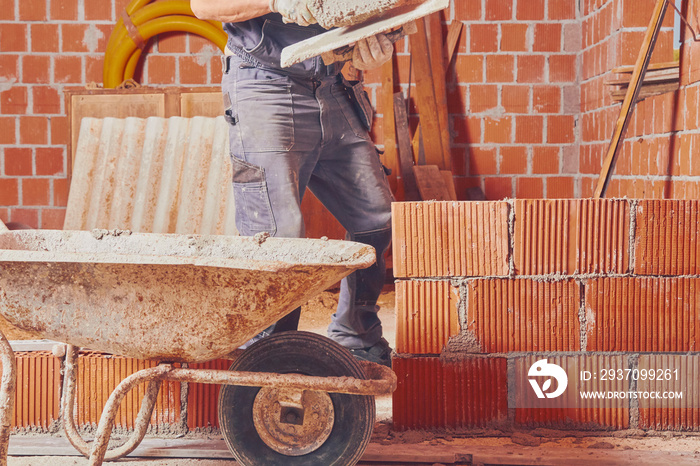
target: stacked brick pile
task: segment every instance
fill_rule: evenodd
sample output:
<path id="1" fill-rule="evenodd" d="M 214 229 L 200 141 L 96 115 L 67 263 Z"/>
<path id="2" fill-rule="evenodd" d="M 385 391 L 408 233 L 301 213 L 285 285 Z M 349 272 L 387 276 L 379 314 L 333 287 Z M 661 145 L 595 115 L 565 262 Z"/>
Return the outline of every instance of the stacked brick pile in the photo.
<path id="1" fill-rule="evenodd" d="M 700 226 L 700 202 L 663 200 L 520 200 L 497 202 L 427 202 L 394 204 L 394 272 L 396 279 L 397 338 L 394 368 L 400 381 L 394 396 L 394 424 L 397 429 L 443 429 L 468 430 L 487 427 L 515 428 L 640 429 L 699 431 L 700 427 L 700 393 L 697 388 L 700 282 Z M 517 408 L 515 376 L 544 356 L 552 362 L 586 361 L 588 367 L 635 370 L 658 364 L 660 355 L 668 355 L 667 366 L 679 371 L 685 391 L 683 404 L 671 408 L 629 399 L 611 404 L 575 402 L 544 409 Z M 617 382 L 616 389 L 625 391 L 646 389 L 643 380 Z"/>

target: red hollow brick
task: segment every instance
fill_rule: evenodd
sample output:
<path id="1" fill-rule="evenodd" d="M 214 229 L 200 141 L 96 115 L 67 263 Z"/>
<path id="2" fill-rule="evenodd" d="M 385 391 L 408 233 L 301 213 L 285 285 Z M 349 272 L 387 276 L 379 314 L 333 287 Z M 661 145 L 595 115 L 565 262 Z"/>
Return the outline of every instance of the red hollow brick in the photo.
<path id="1" fill-rule="evenodd" d="M 55 1 L 55 0 L 50 2 L 50 20 L 59 20 L 74 21 L 78 19 L 78 0 L 65 0 Z"/>
<path id="2" fill-rule="evenodd" d="M 26 178 L 22 180 L 22 206 L 46 206 L 50 205 L 50 194 L 51 196 L 50 180 L 43 178 Z"/>
<path id="3" fill-rule="evenodd" d="M 200 58 L 195 56 L 193 57 L 179 57 L 180 79 L 180 83 L 186 85 L 207 84 L 207 72 L 206 63 L 200 64 Z"/>
<path id="4" fill-rule="evenodd" d="M 475 83 L 484 82 L 484 57 L 479 55 L 457 55 L 455 63 L 455 69 L 457 81 L 461 83 Z M 407 82 L 408 79 L 406 74 L 406 80 L 401 82 Z"/>
<path id="5" fill-rule="evenodd" d="M 526 2 L 518 2 L 517 4 L 516 19 L 521 21 L 534 20 L 543 20 L 544 18 L 545 6 L 544 8 L 545 0 L 531 0 Z"/>
<path id="6" fill-rule="evenodd" d="M 19 205 L 19 184 L 17 179 L 11 178 L 0 178 L 0 205 L 9 206 Z"/>
<path id="7" fill-rule="evenodd" d="M 23 81 L 25 83 L 48 83 L 50 76 L 50 55 L 27 55 L 22 57 Z"/>
<path id="8" fill-rule="evenodd" d="M 549 0 L 548 5 L 548 13 L 547 18 L 550 20 L 567 20 L 576 18 L 576 3 L 569 0 Z"/>
<path id="9" fill-rule="evenodd" d="M 597 273 L 618 274 L 628 273 L 629 267 L 629 232 L 630 226 L 629 207 L 627 201 L 615 200 L 538 200 L 516 201 L 515 206 L 514 248 L 513 255 L 516 274 L 533 275 L 564 274 L 568 275 Z"/>
<path id="10" fill-rule="evenodd" d="M 66 213 L 66 208 L 52 209 L 48 209 L 44 208 L 46 209 L 42 209 L 41 216 L 41 229 L 48 229 L 59 230 L 63 228 L 64 221 Z"/>
<path id="11" fill-rule="evenodd" d="M 409 281 L 401 280 L 396 282 L 396 307 L 397 315 L 396 352 L 404 354 L 440 354 L 448 343 L 451 338 L 458 334 L 460 330 L 458 310 L 459 297 L 459 288 L 451 286 L 449 281 Z"/>
<path id="12" fill-rule="evenodd" d="M 543 142 L 543 130 L 544 120 L 542 116 L 526 115 L 521 116 L 517 116 L 515 120 L 516 128 L 515 143 L 533 143 L 535 144 Z"/>
<path id="13" fill-rule="evenodd" d="M 540 23 L 535 25 L 535 33 L 533 47 L 533 51 L 538 52 L 560 52 L 562 49 L 562 25 L 559 23 Z"/>
<path id="14" fill-rule="evenodd" d="M 64 149 L 61 147 L 38 147 L 36 150 L 36 174 L 39 176 L 52 176 L 64 174 Z"/>
<path id="15" fill-rule="evenodd" d="M 510 83 L 514 81 L 515 75 L 515 61 L 514 56 L 510 55 L 495 54 L 495 55 L 486 55 L 486 81 L 490 83 L 497 83 L 501 82 Z"/>
<path id="16" fill-rule="evenodd" d="M 519 55 L 517 61 L 517 83 L 539 83 L 544 82 L 545 60 L 545 55 Z"/>
<path id="17" fill-rule="evenodd" d="M 501 92 L 501 103 L 506 113 L 519 113 L 524 114 L 529 113 L 529 107 L 531 87 L 527 85 L 503 85 Z"/>
<path id="18" fill-rule="evenodd" d="M 31 148 L 24 148 L 8 147 L 4 149 L 5 175 L 23 177 L 33 175 L 33 156 Z"/>
<path id="19" fill-rule="evenodd" d="M 512 19 L 513 15 L 513 4 L 511 1 L 495 0 L 486 0 L 485 9 L 485 19 L 488 21 L 503 21 Z"/>
<path id="20" fill-rule="evenodd" d="M 188 397 L 187 424 L 189 429 L 206 428 L 219 428 L 217 403 L 221 386 L 213 384 L 189 383 Z M 228 370 L 232 361 L 221 359 L 216 360 L 189 366 L 197 369 Z"/>
<path id="21" fill-rule="evenodd" d="M 515 197 L 519 199 L 535 199 L 543 197 L 544 187 L 543 179 L 539 177 L 518 177 L 516 180 L 516 193 Z"/>
<path id="22" fill-rule="evenodd" d="M 529 47 L 527 35 L 529 24 L 517 23 L 505 23 L 501 25 L 501 37 L 500 52 L 524 52 L 529 51 Z"/>
<path id="23" fill-rule="evenodd" d="M 498 174 L 498 160 L 496 150 L 495 148 L 488 148 L 472 147 L 469 151 L 469 159 L 470 175 L 489 175 Z"/>
<path id="24" fill-rule="evenodd" d="M 560 148 L 553 146 L 535 146 L 533 149 L 532 164 L 532 174 L 554 174 L 559 173 L 559 166 Z"/>
<path id="25" fill-rule="evenodd" d="M 502 200 L 513 196 L 513 182 L 511 177 L 488 177 L 484 179 L 484 193 L 487 200 Z"/>
<path id="26" fill-rule="evenodd" d="M 61 114 L 61 104 L 62 96 L 56 88 L 49 86 L 33 86 L 32 89 L 34 107 L 33 112 L 35 114 Z"/>
<path id="27" fill-rule="evenodd" d="M 500 425 L 506 422 L 508 410 L 507 362 L 505 358 L 493 358 L 473 357 L 450 361 L 443 361 L 439 358 L 422 357 L 418 358 L 400 358 L 393 358 L 393 367 L 398 379 L 396 391 L 392 394 L 393 426 L 398 431 L 416 429 L 459 429 L 494 426 Z"/>
<path id="28" fill-rule="evenodd" d="M 46 52 L 55 53 L 59 51 L 59 26 L 56 24 L 49 24 L 39 23 L 30 25 L 31 33 L 31 46 L 32 52 Z"/>
<path id="29" fill-rule="evenodd" d="M 481 113 L 496 108 L 498 105 L 498 86 L 488 84 L 480 85 L 476 84 L 470 86 L 469 90 L 470 104 L 469 109 L 471 113 Z"/>
<path id="30" fill-rule="evenodd" d="M 20 118 L 20 144 L 28 144 L 43 145 L 47 143 L 48 123 L 47 117 L 39 116 L 24 116 Z"/>
<path id="31" fill-rule="evenodd" d="M 59 83 L 77 84 L 82 82 L 82 60 L 80 56 L 54 56 L 54 82 Z"/>
<path id="32" fill-rule="evenodd" d="M 508 204 L 499 202 L 408 202 L 392 204 L 393 240 L 393 258 L 394 276 L 399 277 L 495 276 L 508 274 Z"/>
<path id="33" fill-rule="evenodd" d="M 9 89 L 0 93 L 0 111 L 7 116 L 11 114 L 20 115 L 26 114 L 28 110 L 28 94 L 26 86 L 14 85 Z"/>
<path id="34" fill-rule="evenodd" d="M 14 144 L 16 141 L 16 117 L 6 117 L 0 116 L 0 144 Z"/>
<path id="35" fill-rule="evenodd" d="M 46 21 L 47 17 L 47 2 L 40 0 L 25 0 L 19 3 L 19 21 Z"/>
<path id="36" fill-rule="evenodd" d="M 547 198 L 552 199 L 566 199 L 574 197 L 574 187 L 575 181 L 573 177 L 556 176 L 554 177 L 548 177 L 546 181 L 547 189 Z"/>
<path id="37" fill-rule="evenodd" d="M 483 139 L 485 143 L 502 144 L 512 142 L 512 117 L 507 117 L 505 116 L 500 118 L 484 118 L 484 135 Z"/>
<path id="38" fill-rule="evenodd" d="M 10 208 L 10 221 L 15 222 L 22 223 L 34 229 L 39 229 L 39 209 L 33 208 Z M 0 193 L 2 189 L 0 186 Z M 0 180 L 1 185 L 2 180 Z"/>
<path id="39" fill-rule="evenodd" d="M 499 170 L 500 174 L 527 174 L 528 158 L 527 148 L 522 146 L 502 146 L 500 149 L 500 159 Z"/>
<path id="40" fill-rule="evenodd" d="M 27 43 L 27 25 L 22 23 L 4 23 L 0 29 L 0 49 L 3 52 L 23 52 L 27 51 L 28 44 Z"/>
<path id="41" fill-rule="evenodd" d="M 697 310 L 700 303 L 700 278 L 624 277 L 622 278 L 603 278 L 587 280 L 585 291 L 585 309 L 587 324 L 586 333 L 587 339 L 586 351 L 662 352 L 680 352 L 697 351 L 700 326 Z"/>
<path id="42" fill-rule="evenodd" d="M 530 355 L 516 358 L 513 385 L 515 402 L 515 422 L 517 426 L 532 428 L 577 429 L 589 429 L 604 430 L 629 428 L 630 412 L 629 399 L 619 400 L 583 400 L 579 394 L 583 391 L 614 391 L 618 392 L 629 391 L 629 382 L 625 380 L 602 381 L 599 375 L 602 368 L 613 370 L 624 370 L 630 367 L 629 357 L 620 355 L 608 355 L 589 354 L 582 356 L 554 356 Z M 541 400 L 535 398 L 528 377 L 529 368 L 539 359 L 546 359 L 548 364 L 556 364 L 565 370 L 568 376 L 568 384 L 564 393 L 558 397 Z M 598 376 L 586 382 L 581 381 L 580 373 L 584 370 Z"/>
<path id="43" fill-rule="evenodd" d="M 462 21 L 472 21 L 482 19 L 482 11 L 481 7 L 482 1 L 480 0 L 461 0 L 454 4 L 455 16 L 455 20 Z"/>
<path id="44" fill-rule="evenodd" d="M 537 113 L 559 113 L 561 109 L 561 97 L 562 91 L 559 86 L 543 85 L 538 86 L 533 86 L 533 110 Z"/>
<path id="45" fill-rule="evenodd" d="M 470 53 L 490 53 L 498 51 L 498 24 L 478 24 L 470 24 Z"/>
<path id="46" fill-rule="evenodd" d="M 642 275 L 697 275 L 700 270 L 700 229 L 697 224 L 700 220 L 700 202 L 696 200 L 640 200 L 636 207 L 636 226 L 634 242 L 635 250 L 634 273 Z"/>
<path id="47" fill-rule="evenodd" d="M 466 332 L 481 352 L 490 353 L 532 351 L 577 351 L 581 350 L 578 313 L 580 305 L 580 286 L 575 280 L 549 281 L 522 279 L 478 279 L 467 282 L 467 324 Z"/>

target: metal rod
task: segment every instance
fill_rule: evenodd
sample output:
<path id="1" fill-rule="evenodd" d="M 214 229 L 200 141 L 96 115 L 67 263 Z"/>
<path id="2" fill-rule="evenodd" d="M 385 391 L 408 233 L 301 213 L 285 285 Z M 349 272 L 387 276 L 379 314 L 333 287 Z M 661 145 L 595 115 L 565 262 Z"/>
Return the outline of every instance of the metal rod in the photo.
<path id="1" fill-rule="evenodd" d="M 16 362 L 14 353 L 7 339 L 4 334 L 0 331 L 0 361 L 2 364 L 2 376 L 0 384 L 0 466 L 6 466 L 10 434 L 12 427 L 16 381 Z"/>
<path id="2" fill-rule="evenodd" d="M 114 419 L 121 402 L 128 392 L 141 383 L 149 381 L 149 393 L 146 397 L 148 401 L 144 400 L 141 410 L 138 417 L 141 421 L 144 414 L 144 407 L 151 404 L 150 408 L 151 412 L 155 403 L 155 397 L 153 394 L 154 387 L 160 388 L 160 384 L 165 374 L 172 370 L 172 366 L 168 364 L 163 364 L 154 368 L 144 369 L 137 372 L 124 379 L 114 390 L 111 394 L 103 410 L 98 426 L 89 461 L 90 466 L 100 466 L 105 459 L 109 441 L 113 427 Z M 143 436 L 140 432 L 141 438 L 134 442 L 127 442 L 132 450 L 140 443 Z M 157 388 L 154 393 L 157 395 Z M 150 415 L 145 423 L 150 419 Z"/>
<path id="3" fill-rule="evenodd" d="M 619 152 L 642 84 L 663 20 L 668 0 L 658 0 L 652 15 L 631 79 L 625 98 L 622 105 L 615 129 L 594 193 L 596 199 L 604 197 L 611 177 L 616 159 Z"/>
<path id="4" fill-rule="evenodd" d="M 80 453 L 89 458 L 89 447 L 76 428 L 74 417 L 76 384 L 76 373 L 78 353 L 79 351 L 78 347 L 71 345 L 67 345 L 64 366 L 63 395 L 61 399 L 61 416 L 62 424 L 68 440 Z"/>
<path id="5" fill-rule="evenodd" d="M 175 381 L 214 384 L 266 387 L 282 387 L 286 389 L 293 389 L 308 390 L 359 395 L 384 395 L 392 393 L 396 386 L 396 376 L 390 369 L 373 363 L 372 375 L 379 377 L 371 380 L 363 380 L 350 377 L 325 377 L 309 376 L 295 373 L 287 374 L 199 369 L 185 369 L 179 368 L 173 369 L 165 375 L 165 379 Z"/>

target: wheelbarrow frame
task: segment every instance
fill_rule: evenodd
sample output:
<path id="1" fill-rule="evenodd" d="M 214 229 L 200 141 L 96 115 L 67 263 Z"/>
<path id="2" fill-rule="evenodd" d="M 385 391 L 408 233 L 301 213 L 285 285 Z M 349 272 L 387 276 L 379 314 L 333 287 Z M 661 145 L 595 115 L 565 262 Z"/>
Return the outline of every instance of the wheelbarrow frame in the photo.
<path id="1" fill-rule="evenodd" d="M 291 391 L 302 392 L 306 390 L 333 393 L 376 396 L 391 394 L 396 388 L 397 378 L 393 371 L 387 367 L 364 361 L 359 361 L 368 379 L 359 379 L 351 377 L 323 377 L 298 374 L 283 374 L 264 372 L 252 372 L 180 368 L 164 362 L 155 367 L 141 370 L 125 378 L 111 393 L 101 415 L 92 449 L 79 433 L 74 420 L 77 364 L 79 348 L 67 344 L 65 360 L 63 390 L 61 401 L 61 415 L 63 428 L 70 443 L 82 454 L 88 458 L 90 466 L 99 466 L 105 461 L 117 460 L 134 451 L 140 444 L 145 436 L 162 382 L 167 381 L 276 388 Z M 16 365 L 14 352 L 5 336 L 0 331 L 0 359 L 3 368 L 0 389 L 0 465 L 6 465 L 13 410 L 16 379 Z M 118 408 L 126 394 L 136 386 L 147 381 L 148 385 L 134 427 L 134 431 L 126 442 L 119 447 L 108 451 L 108 446 Z"/>

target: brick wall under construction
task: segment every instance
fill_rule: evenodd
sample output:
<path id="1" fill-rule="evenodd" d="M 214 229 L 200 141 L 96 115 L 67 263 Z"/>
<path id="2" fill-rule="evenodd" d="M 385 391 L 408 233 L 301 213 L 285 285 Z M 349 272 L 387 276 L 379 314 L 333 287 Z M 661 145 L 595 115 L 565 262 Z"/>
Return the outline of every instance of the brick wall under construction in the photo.
<path id="1" fill-rule="evenodd" d="M 497 202 L 423 202 L 394 204 L 394 272 L 396 280 L 397 342 L 394 369 L 400 381 L 393 399 L 393 418 L 396 429 L 439 429 L 470 430 L 488 427 L 512 428 L 631 429 L 700 431 L 700 392 L 696 385 L 700 368 L 700 318 L 697 311 L 700 298 L 700 201 L 646 200 L 570 200 L 513 200 Z M 661 366 L 675 371 L 685 398 L 677 403 L 656 404 L 634 398 L 610 403 L 593 403 L 571 398 L 537 409 L 518 405 L 517 377 L 541 356 L 563 367 L 572 364 L 597 371 L 618 370 L 623 374 Z M 648 390 L 648 381 L 623 377 L 614 383 L 616 391 Z M 591 381 L 594 389 L 604 383 Z"/>

